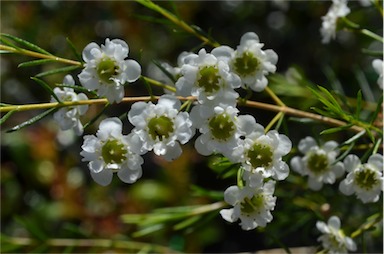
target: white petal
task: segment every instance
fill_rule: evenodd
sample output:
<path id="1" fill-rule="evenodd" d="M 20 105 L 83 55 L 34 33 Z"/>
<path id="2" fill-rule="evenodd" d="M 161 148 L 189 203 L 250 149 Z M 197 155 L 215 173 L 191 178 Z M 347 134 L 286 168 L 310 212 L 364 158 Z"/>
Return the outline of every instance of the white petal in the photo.
<path id="1" fill-rule="evenodd" d="M 383 156 L 380 154 L 373 154 L 375 155 L 370 156 L 368 160 L 368 164 L 371 164 L 375 166 L 378 171 L 382 171 L 383 167 Z"/>
<path id="2" fill-rule="evenodd" d="M 321 189 L 323 185 L 323 182 L 319 181 L 316 179 L 312 177 L 309 177 L 308 180 L 308 184 L 309 188 L 316 191 Z"/>
<path id="3" fill-rule="evenodd" d="M 202 134 L 196 139 L 195 144 L 195 148 L 198 153 L 202 155 L 207 156 L 211 154 L 212 154 L 213 151 L 208 148 L 207 144 L 203 143 L 204 137 L 202 136 L 206 134 Z"/>
<path id="4" fill-rule="evenodd" d="M 351 172 L 353 171 L 361 165 L 361 163 L 360 159 L 356 155 L 350 154 L 344 160 L 344 165 L 345 169 L 347 172 Z"/>
<path id="5" fill-rule="evenodd" d="M 168 161 L 171 161 L 177 158 L 182 154 L 182 150 L 178 142 L 175 142 L 173 146 L 168 146 L 166 152 L 163 156 L 164 159 Z"/>
<path id="6" fill-rule="evenodd" d="M 328 226 L 336 230 L 339 230 L 340 228 L 341 223 L 339 218 L 336 216 L 331 216 L 328 221 Z"/>
<path id="7" fill-rule="evenodd" d="M 353 184 L 351 183 L 348 184 L 346 181 L 347 180 L 344 180 L 340 182 L 339 189 L 344 195 L 350 195 L 354 193 Z"/>
<path id="8" fill-rule="evenodd" d="M 168 109 L 180 109 L 181 105 L 180 100 L 175 97 L 175 96 L 168 94 L 164 95 L 163 95 L 159 98 L 158 105 L 163 105 Z"/>
<path id="9" fill-rule="evenodd" d="M 125 73 L 127 76 L 127 81 L 129 82 L 133 82 L 137 80 L 140 77 L 141 73 L 141 67 L 139 63 L 137 61 L 133 60 L 126 60 L 125 63 L 126 66 Z"/>
<path id="10" fill-rule="evenodd" d="M 142 175 L 142 169 L 140 168 L 136 170 L 132 170 L 125 165 L 125 167 L 122 167 L 117 173 L 117 174 L 121 181 L 125 182 L 126 183 L 133 183 L 137 181 Z"/>
<path id="11" fill-rule="evenodd" d="M 301 157 L 297 156 L 296 156 L 291 160 L 290 164 L 293 170 L 302 175 L 305 175 L 305 170 L 304 166 L 305 167 Z"/>
<path id="12" fill-rule="evenodd" d="M 224 198 L 225 202 L 231 205 L 235 205 L 239 200 L 239 196 L 240 192 L 239 188 L 236 186 L 231 186 L 227 188 L 224 193 Z"/>
<path id="13" fill-rule="evenodd" d="M 90 161 L 88 165 L 91 172 L 98 173 L 102 171 L 107 171 L 102 169 L 104 169 L 104 162 L 100 160 L 92 160 L 94 161 Z"/>
<path id="14" fill-rule="evenodd" d="M 317 144 L 315 140 L 311 137 L 307 136 L 309 137 L 303 138 L 305 139 L 300 140 L 298 147 L 299 151 L 303 153 L 303 154 L 307 154 L 305 153 L 310 150 L 311 147 L 313 147 L 317 146 Z"/>
<path id="15" fill-rule="evenodd" d="M 233 209 L 233 208 L 229 209 L 222 209 L 220 212 L 221 215 L 223 219 L 227 221 L 232 223 L 236 221 L 237 221 L 238 218 L 234 216 Z"/>
<path id="16" fill-rule="evenodd" d="M 75 82 L 72 76 L 68 74 L 69 75 L 67 75 L 64 77 L 63 84 L 70 85 L 75 85 Z"/>
<path id="17" fill-rule="evenodd" d="M 88 62 L 94 59 L 94 54 L 92 52 L 93 49 L 97 49 L 100 50 L 100 46 L 93 42 L 91 42 L 83 49 L 82 56 L 85 62 Z"/>
<path id="18" fill-rule="evenodd" d="M 256 127 L 256 121 L 254 117 L 250 115 L 240 115 L 242 116 L 238 116 L 238 124 L 241 131 L 245 134 L 250 134 Z"/>
<path id="19" fill-rule="evenodd" d="M 256 40 L 254 41 L 259 42 L 259 38 L 257 34 L 253 32 L 249 32 L 245 33 L 241 38 L 240 43 L 242 46 L 242 44 L 246 44 L 248 42 L 246 41 L 252 40 Z"/>
<path id="20" fill-rule="evenodd" d="M 91 176 L 94 180 L 94 181 L 103 186 L 106 186 L 110 184 L 112 180 L 113 174 L 114 173 L 110 170 L 102 170 L 101 172 L 97 173 L 91 171 Z"/>
<path id="21" fill-rule="evenodd" d="M 116 117 L 112 117 L 114 118 L 107 118 L 100 122 L 99 129 L 97 133 L 98 137 L 99 137 L 103 140 L 105 140 L 111 135 L 115 137 L 121 135 L 122 131 L 122 123 L 120 119 Z"/>

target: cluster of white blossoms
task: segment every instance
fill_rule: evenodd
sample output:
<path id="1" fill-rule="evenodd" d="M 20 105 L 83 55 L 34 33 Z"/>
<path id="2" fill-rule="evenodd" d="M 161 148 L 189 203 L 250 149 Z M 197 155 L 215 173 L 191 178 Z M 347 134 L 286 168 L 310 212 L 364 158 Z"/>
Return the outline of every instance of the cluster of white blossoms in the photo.
<path id="1" fill-rule="evenodd" d="M 332 4 L 326 15 L 322 17 L 322 27 L 320 28 L 320 32 L 322 36 L 322 43 L 328 43 L 333 39 L 336 37 L 337 25 L 338 19 L 344 17 L 350 13 L 350 9 L 348 8 L 347 3 L 348 0 L 332 0 Z"/>
<path id="2" fill-rule="evenodd" d="M 317 229 L 323 234 L 317 239 L 322 243 L 322 246 L 325 252 L 330 254 L 335 253 L 348 253 L 348 251 L 356 251 L 357 249 L 356 243 L 349 237 L 345 236 L 345 235 L 341 228 L 341 224 L 340 219 L 336 216 L 331 216 L 329 219 L 327 224 L 322 221 L 318 221 L 316 224 Z"/>
<path id="3" fill-rule="evenodd" d="M 299 151 L 304 154 L 304 157 L 296 156 L 291 160 L 291 168 L 302 176 L 308 176 L 308 187 L 314 190 L 320 190 L 324 183 L 329 184 L 335 183 L 336 179 L 342 177 L 346 171 L 347 173 L 346 177 L 340 183 L 339 188 L 342 193 L 346 195 L 351 195 L 355 193 L 358 199 L 365 203 L 378 201 L 383 190 L 383 156 L 380 154 L 374 154 L 368 159 L 367 163 L 361 163 L 360 159 L 355 155 L 350 154 L 345 158 L 343 162 L 336 160 L 339 153 L 338 144 L 334 141 L 329 141 L 319 147 L 313 137 L 306 137 L 299 142 L 298 147 Z"/>
<path id="4" fill-rule="evenodd" d="M 83 133 L 83 126 L 79 118 L 80 116 L 85 114 L 88 109 L 88 105 L 80 105 L 82 106 L 64 107 L 57 110 L 53 115 L 54 120 L 58 122 L 59 125 L 62 130 L 66 130 L 73 129 L 77 136 L 81 136 Z M 59 102 L 70 102 L 75 101 L 86 100 L 89 98 L 83 93 L 78 94 L 71 88 L 67 87 L 63 87 L 63 89 L 57 87 L 52 90 L 60 101 Z M 71 75 L 66 75 L 63 81 L 63 85 L 71 86 L 75 85 L 75 81 Z M 50 102 L 57 102 L 57 101 L 53 96 Z"/>

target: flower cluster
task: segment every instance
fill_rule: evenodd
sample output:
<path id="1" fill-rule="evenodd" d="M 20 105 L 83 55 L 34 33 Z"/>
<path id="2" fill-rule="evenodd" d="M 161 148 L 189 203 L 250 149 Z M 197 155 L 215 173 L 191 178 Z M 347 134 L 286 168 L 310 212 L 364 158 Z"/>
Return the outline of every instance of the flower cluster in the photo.
<path id="1" fill-rule="evenodd" d="M 321 241 L 323 249 L 328 253 L 346 253 L 349 251 L 356 251 L 357 247 L 355 242 L 349 237 L 345 236 L 344 232 L 340 229 L 341 224 L 340 220 L 337 216 L 333 216 L 329 218 L 329 219 L 327 224 L 319 220 L 316 224 L 317 229 L 324 234 L 318 238 L 318 241 Z"/>
<path id="2" fill-rule="evenodd" d="M 322 43 L 329 43 L 332 38 L 333 40 L 336 36 L 337 26 L 338 19 L 344 17 L 350 13 L 350 9 L 347 6 L 347 0 L 332 0 L 332 4 L 326 15 L 322 17 L 322 26 L 320 30 L 320 32 L 322 36 Z"/>
<path id="3" fill-rule="evenodd" d="M 62 130 L 67 130 L 72 129 L 75 131 L 76 135 L 81 136 L 83 133 L 83 126 L 79 118 L 80 116 L 85 114 L 88 109 L 88 105 L 80 105 L 82 106 L 66 107 L 61 108 L 53 114 L 53 118 L 57 121 L 59 125 Z M 52 90 L 56 96 L 60 101 L 59 102 L 87 100 L 89 98 L 83 93 L 78 94 L 71 88 L 67 87 L 63 87 L 63 89 L 57 87 Z M 63 85 L 71 86 L 75 85 L 75 81 L 71 75 L 66 75 L 63 81 Z M 56 100 L 53 96 L 51 99 L 52 102 L 56 102 Z"/>

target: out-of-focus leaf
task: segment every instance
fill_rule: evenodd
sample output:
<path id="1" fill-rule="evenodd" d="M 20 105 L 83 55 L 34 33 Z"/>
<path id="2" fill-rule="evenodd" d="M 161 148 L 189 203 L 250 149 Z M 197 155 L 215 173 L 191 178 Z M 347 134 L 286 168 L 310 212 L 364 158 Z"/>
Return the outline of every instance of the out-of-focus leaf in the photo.
<path id="1" fill-rule="evenodd" d="M 39 60 L 34 60 L 26 62 L 21 63 L 17 66 L 20 67 L 27 67 L 39 65 L 47 63 L 54 62 L 54 60 L 52 59 L 37 59 Z"/>
<path id="2" fill-rule="evenodd" d="M 79 92 L 90 93 L 95 96 L 98 96 L 96 92 L 94 91 L 92 91 L 82 86 L 72 85 L 62 84 L 58 84 L 55 86 L 60 87 L 65 87 L 74 89 L 74 90 Z"/>
<path id="3" fill-rule="evenodd" d="M 102 116 L 105 111 L 110 105 L 111 104 L 106 104 L 102 110 L 93 118 L 88 122 L 89 123 L 84 124 L 84 129 L 85 129 L 91 125 L 95 122 L 96 122 L 98 118 Z"/>
<path id="4" fill-rule="evenodd" d="M 164 73 L 167 77 L 175 83 L 177 81 L 175 77 L 161 65 L 161 63 L 155 60 L 151 61 Z"/>
<path id="5" fill-rule="evenodd" d="M 79 68 L 81 68 L 81 66 L 67 66 L 69 67 L 65 67 L 52 70 L 40 73 L 35 76 L 39 78 L 51 75 L 65 72 L 69 72 L 75 70 Z"/>
<path id="6" fill-rule="evenodd" d="M 43 241 L 47 239 L 48 237 L 42 230 L 40 225 L 38 225 L 36 221 L 32 220 L 28 220 L 18 216 L 16 216 L 15 219 L 15 221 L 19 223 L 21 225 L 35 238 L 41 241 Z"/>
<path id="7" fill-rule="evenodd" d="M 71 40 L 67 37 L 66 40 L 72 51 L 79 62 L 83 62 L 83 60 L 80 54 L 76 49 L 74 45 Z"/>
<path id="8" fill-rule="evenodd" d="M 321 132 L 320 131 L 320 135 L 324 135 L 334 133 L 345 130 L 346 129 L 347 129 L 354 125 L 352 124 L 347 124 L 347 125 L 331 128 L 325 130 Z"/>
<path id="9" fill-rule="evenodd" d="M 341 144 L 341 146 L 351 144 L 353 142 L 355 142 L 366 133 L 366 130 L 362 130 L 364 131 L 361 131 Z"/>
<path id="10" fill-rule="evenodd" d="M 175 225 L 173 227 L 174 230 L 181 230 L 186 228 L 192 225 L 200 220 L 202 216 L 193 216 L 189 218 L 188 218 L 185 220 L 179 223 L 178 223 Z"/>
<path id="11" fill-rule="evenodd" d="M 57 102 L 61 103 L 61 101 L 54 92 L 52 88 L 44 81 L 38 78 L 32 77 L 30 78 L 33 80 L 41 86 L 53 96 Z"/>
<path id="12" fill-rule="evenodd" d="M 9 34 L 1 33 L 1 36 L 3 36 L 12 40 L 24 46 L 25 47 L 30 49 L 36 52 L 38 52 L 47 55 L 52 55 L 52 54 L 36 45 L 23 39 L 17 37 Z"/>
<path id="13" fill-rule="evenodd" d="M 15 111 L 16 113 L 16 110 L 12 110 L 8 112 L 0 119 L 0 125 L 4 123 Z"/>
<path id="14" fill-rule="evenodd" d="M 359 118 L 361 112 L 362 106 L 362 92 L 360 89 L 357 94 L 357 103 L 356 107 L 355 116 L 357 118 Z"/>
<path id="15" fill-rule="evenodd" d="M 16 126 L 11 129 L 10 129 L 5 132 L 12 132 L 17 131 L 23 128 L 31 125 L 37 122 L 56 110 L 58 110 L 55 108 L 51 108 L 38 115 L 23 123 Z"/>
<path id="16" fill-rule="evenodd" d="M 157 231 L 161 230 L 165 228 L 165 225 L 163 224 L 158 224 L 148 227 L 146 227 L 143 229 L 137 231 L 132 234 L 133 237 L 141 237 L 147 235 L 148 235 Z"/>
<path id="17" fill-rule="evenodd" d="M 224 196 L 222 191 L 216 191 L 208 190 L 204 188 L 194 185 L 191 186 L 192 191 L 192 195 L 200 197 L 208 197 L 215 200 L 223 200 L 223 196 Z"/>
<path id="18" fill-rule="evenodd" d="M 372 116 L 371 117 L 370 124 L 374 123 L 377 119 L 378 114 L 383 110 L 383 95 L 382 95 L 379 100 L 378 100 L 376 109 Z"/>

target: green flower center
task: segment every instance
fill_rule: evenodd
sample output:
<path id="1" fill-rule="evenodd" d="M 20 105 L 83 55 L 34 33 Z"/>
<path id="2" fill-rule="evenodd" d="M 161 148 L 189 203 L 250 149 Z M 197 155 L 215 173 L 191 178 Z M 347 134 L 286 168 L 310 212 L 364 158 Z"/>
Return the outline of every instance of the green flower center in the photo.
<path id="1" fill-rule="evenodd" d="M 225 141 L 232 137 L 234 133 L 236 128 L 234 123 L 230 117 L 226 113 L 222 113 L 222 114 L 216 116 L 210 119 L 208 125 L 212 134 L 213 137 L 221 141 Z"/>
<path id="2" fill-rule="evenodd" d="M 239 57 L 235 58 L 233 65 L 234 67 L 235 72 L 241 76 L 246 76 L 254 74 L 258 69 L 260 64 L 260 61 L 250 52 L 245 52 Z"/>
<path id="3" fill-rule="evenodd" d="M 220 89 L 220 77 L 218 74 L 218 69 L 214 66 L 206 66 L 202 68 L 201 68 L 199 72 L 200 77 L 197 82 L 197 86 L 204 89 L 204 90 L 207 94 L 211 94 Z"/>
<path id="4" fill-rule="evenodd" d="M 115 164 L 113 163 L 119 164 L 123 162 L 126 158 L 127 151 L 122 143 L 121 143 L 117 140 L 109 140 L 103 145 L 102 149 L 101 154 L 104 161 L 108 164 Z"/>
<path id="5" fill-rule="evenodd" d="M 253 196 L 250 200 L 247 196 L 240 204 L 240 209 L 243 213 L 250 214 L 256 211 L 261 210 L 259 209 L 263 206 L 264 200 L 263 195 L 255 195 L 257 196 Z"/>
<path id="6" fill-rule="evenodd" d="M 311 153 L 308 158 L 307 162 L 307 166 L 311 172 L 312 172 L 317 175 L 322 174 L 328 170 L 329 170 L 329 164 L 327 155 L 322 153 Z"/>
<path id="7" fill-rule="evenodd" d="M 355 182 L 360 188 L 368 190 L 372 189 L 377 183 L 376 175 L 374 171 L 368 167 L 364 166 L 366 167 L 362 166 L 364 167 L 363 170 L 358 172 L 355 176 L 354 180 Z"/>
<path id="8" fill-rule="evenodd" d="M 110 83 L 114 82 L 110 79 L 114 76 L 118 74 L 119 68 L 113 60 L 109 58 L 104 58 L 97 66 L 97 73 L 100 79 L 101 80 L 106 83 Z"/>
<path id="9" fill-rule="evenodd" d="M 173 133 L 174 129 L 174 125 L 171 119 L 165 116 L 162 116 L 158 117 L 151 118 L 148 124 L 149 134 L 153 140 L 157 140 L 157 138 L 161 141 L 165 138 L 169 138 L 170 134 Z"/>
<path id="10" fill-rule="evenodd" d="M 255 143 L 250 150 L 248 150 L 247 156 L 253 168 L 255 168 L 262 167 L 266 169 L 270 167 L 272 165 L 273 159 L 273 154 L 272 150 L 270 146 L 265 144 Z"/>

